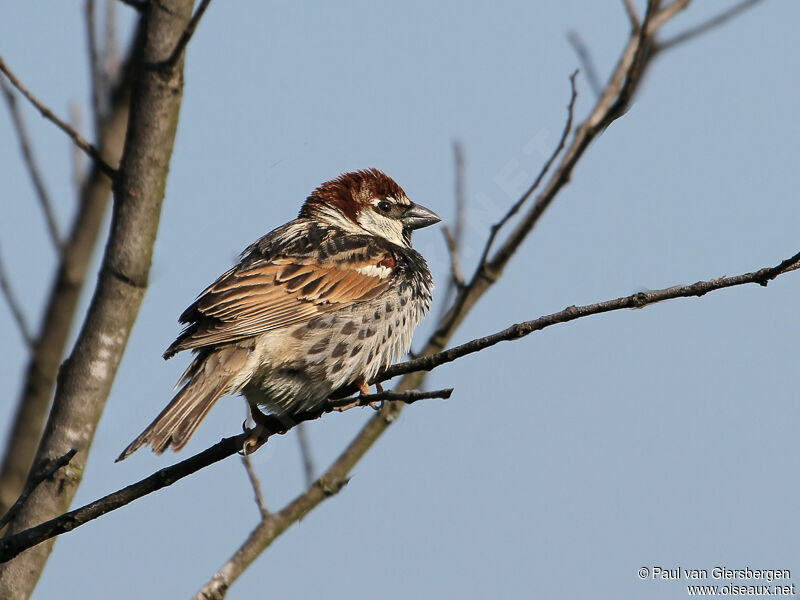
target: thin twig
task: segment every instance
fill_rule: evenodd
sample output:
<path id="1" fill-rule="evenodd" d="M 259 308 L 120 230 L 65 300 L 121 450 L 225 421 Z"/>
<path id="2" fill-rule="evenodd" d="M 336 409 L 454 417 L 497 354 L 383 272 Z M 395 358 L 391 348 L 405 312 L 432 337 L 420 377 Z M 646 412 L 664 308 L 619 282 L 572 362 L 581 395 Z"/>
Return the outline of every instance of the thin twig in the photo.
<path id="1" fill-rule="evenodd" d="M 752 283 L 764 286 L 780 275 L 796 269 L 800 266 L 800 252 L 772 267 L 766 267 L 753 272 L 731 277 L 721 277 L 686 285 L 678 285 L 667 288 L 637 293 L 627 296 L 583 306 L 571 306 L 561 311 L 529 321 L 518 323 L 492 335 L 474 339 L 466 343 L 433 355 L 420 357 L 409 361 L 391 366 L 375 378 L 372 382 L 386 380 L 396 376 L 420 370 L 427 371 L 472 353 L 478 352 L 503 341 L 515 340 L 545 328 L 556 324 L 569 322 L 579 318 L 629 308 L 639 308 L 666 300 L 685 297 L 702 296 L 710 292 L 730 287 Z"/>
<path id="2" fill-rule="evenodd" d="M 63 249 L 63 243 L 51 202 L 38 166 L 32 150 L 30 140 L 20 111 L 17 105 L 15 94 L 4 79 L 0 79 L 0 87 L 4 95 L 15 129 L 24 161 L 45 219 L 50 239 L 59 255 Z"/>
<path id="3" fill-rule="evenodd" d="M 0 530 L 11 520 L 16 512 L 25 502 L 30 495 L 36 488 L 41 483 L 52 476 L 55 472 L 68 465 L 78 450 L 72 449 L 48 464 L 42 466 L 39 471 L 35 473 L 29 478 L 23 491 L 19 497 L 0 520 Z"/>
<path id="4" fill-rule="evenodd" d="M 111 74 L 117 71 L 119 66 L 119 50 L 117 42 L 117 22 L 116 20 L 117 4 L 115 0 L 106 0 L 105 4 L 106 8 L 104 16 L 104 44 L 101 63 L 104 82 L 104 89 L 107 90 L 110 86 Z"/>
<path id="5" fill-rule="evenodd" d="M 459 140 L 454 140 L 453 145 L 454 169 L 454 188 L 455 214 L 453 230 L 453 236 L 457 249 L 460 251 L 465 225 L 466 211 L 465 160 L 463 146 Z"/>
<path id="6" fill-rule="evenodd" d="M 80 197 L 81 191 L 85 182 L 85 176 L 84 155 L 80 149 L 75 145 L 71 145 L 71 161 L 73 182 L 76 192 L 76 196 Z M 82 114 L 79 102 L 74 101 L 70 103 L 70 125 L 76 130 L 81 130 Z"/>
<path id="7" fill-rule="evenodd" d="M 249 480 L 254 492 L 254 497 L 262 519 L 266 519 L 270 514 L 263 497 L 260 482 L 254 471 L 248 454 L 242 454 L 241 459 L 246 471 Z"/>
<path id="8" fill-rule="evenodd" d="M 5 298 L 20 333 L 29 351 L 33 352 L 35 348 L 35 342 L 27 323 L 24 313 L 14 293 L 10 283 L 7 278 L 3 264 L 1 254 L 0 257 L 0 291 Z"/>
<path id="9" fill-rule="evenodd" d="M 640 24 L 639 18 L 635 7 L 633 4 L 632 0 L 623 0 L 624 5 L 630 21 L 631 23 L 632 29 L 635 33 L 639 30 Z"/>
<path id="10" fill-rule="evenodd" d="M 193 35 L 204 13 L 208 7 L 211 0 L 202 0 L 170 55 L 163 65 L 170 69 L 175 66 L 181 57 L 186 46 Z"/>
<path id="11" fill-rule="evenodd" d="M 561 151 L 572 128 L 575 104 L 577 96 L 577 91 L 575 81 L 579 71 L 575 70 L 569 77 L 570 85 L 570 99 L 567 106 L 567 117 L 561 136 L 557 145 L 533 182 L 498 222 L 492 225 L 479 262 L 474 280 L 487 263 L 487 258 L 495 238 L 504 225 L 517 213 L 538 187 Z"/>
<path id="12" fill-rule="evenodd" d="M 451 284 L 458 288 L 464 287 L 465 283 L 463 273 L 460 266 L 459 255 L 459 245 L 457 239 L 451 231 L 448 225 L 443 225 L 442 231 L 447 247 L 451 265 Z M 445 300 L 447 300 L 449 295 L 449 289 L 445 294 Z"/>
<path id="13" fill-rule="evenodd" d="M 304 423 L 299 423 L 296 429 L 296 432 L 302 461 L 305 485 L 307 487 L 313 484 L 315 471 L 311 448 L 307 433 L 307 429 Z"/>
<path id="14" fill-rule="evenodd" d="M 685 31 L 655 44 L 654 52 L 659 52 L 670 49 L 679 44 L 686 42 L 715 28 L 721 25 L 732 18 L 761 2 L 763 0 L 745 0 L 736 4 L 714 17 L 695 26 L 689 28 Z"/>
<path id="15" fill-rule="evenodd" d="M 591 89 L 595 96 L 598 97 L 602 94 L 603 87 L 601 83 L 594 63 L 588 48 L 579 34 L 574 30 L 568 32 L 567 38 L 575 51 L 578 57 Z"/>
<path id="16" fill-rule="evenodd" d="M 106 163 L 101 156 L 98 150 L 69 125 L 59 118 L 49 109 L 40 102 L 32 93 L 28 91 L 8 67 L 4 60 L 0 56 L 0 71 L 7 77 L 14 87 L 34 105 L 44 117 L 52 122 L 56 125 L 71 138 L 73 142 L 93 159 L 104 174 L 114 181 L 116 174 L 116 170 Z"/>
<path id="17" fill-rule="evenodd" d="M 85 0 L 85 9 L 84 14 L 87 39 L 87 48 L 91 86 L 91 104 L 95 138 L 99 136 L 100 124 L 104 116 L 103 103 L 103 98 L 106 97 L 105 80 L 103 74 L 104 68 L 101 64 L 100 53 L 97 42 L 97 27 L 95 15 L 95 0 Z"/>
<path id="18" fill-rule="evenodd" d="M 465 284 L 459 256 L 461 248 L 466 216 L 466 203 L 464 157 L 463 146 L 457 139 L 453 143 L 454 173 L 454 197 L 455 213 L 453 221 L 453 230 L 447 224 L 441 228 L 450 260 L 451 268 L 449 277 L 441 299 L 441 305 L 446 309 L 449 305 L 454 293 L 462 290 Z"/>

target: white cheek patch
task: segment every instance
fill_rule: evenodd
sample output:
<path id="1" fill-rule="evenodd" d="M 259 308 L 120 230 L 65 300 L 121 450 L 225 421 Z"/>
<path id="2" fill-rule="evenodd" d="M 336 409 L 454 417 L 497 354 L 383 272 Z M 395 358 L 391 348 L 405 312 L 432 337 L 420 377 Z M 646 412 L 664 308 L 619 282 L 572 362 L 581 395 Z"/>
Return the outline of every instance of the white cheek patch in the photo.
<path id="1" fill-rule="evenodd" d="M 391 242 L 401 246 L 407 246 L 402 234 L 402 225 L 398 220 L 389 218 L 378 214 L 371 210 L 359 212 L 358 221 L 359 225 L 367 231 L 373 234 L 384 238 Z"/>
<path id="2" fill-rule="evenodd" d="M 359 273 L 368 276 L 373 277 L 377 277 L 380 279 L 384 279 L 388 277 L 392 274 L 392 270 L 388 267 L 381 265 L 368 265 L 354 269 Z"/>

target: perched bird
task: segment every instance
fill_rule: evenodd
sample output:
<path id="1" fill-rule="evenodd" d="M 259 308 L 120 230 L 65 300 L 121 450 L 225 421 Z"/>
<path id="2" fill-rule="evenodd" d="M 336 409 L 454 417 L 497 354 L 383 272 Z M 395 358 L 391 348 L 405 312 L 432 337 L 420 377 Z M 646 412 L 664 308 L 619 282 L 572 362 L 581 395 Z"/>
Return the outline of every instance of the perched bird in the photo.
<path id="1" fill-rule="evenodd" d="M 408 351 L 414 330 L 430 307 L 433 282 L 424 258 L 411 247 L 411 231 L 440 222 L 435 213 L 410 201 L 397 182 L 375 168 L 348 173 L 320 185 L 304 202 L 298 217 L 267 234 L 245 249 L 236 265 L 207 287 L 178 319 L 186 327 L 164 354 L 165 359 L 190 348 L 195 357 L 178 382 L 182 387 L 155 420 L 117 458 L 123 460 L 142 445 L 150 445 L 157 455 L 170 446 L 176 451 L 182 448 L 219 397 L 240 392 L 244 395 L 254 416 L 262 407 L 282 416 L 323 407 L 334 390 L 354 384 L 364 394 L 369 392 L 368 380 Z"/>

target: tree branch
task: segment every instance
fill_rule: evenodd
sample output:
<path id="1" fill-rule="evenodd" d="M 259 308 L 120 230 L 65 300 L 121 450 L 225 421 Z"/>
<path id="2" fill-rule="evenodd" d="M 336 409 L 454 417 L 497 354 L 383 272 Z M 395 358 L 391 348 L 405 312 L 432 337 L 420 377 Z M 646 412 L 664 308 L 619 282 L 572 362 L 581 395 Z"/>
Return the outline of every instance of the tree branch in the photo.
<path id="1" fill-rule="evenodd" d="M 60 457 L 44 465 L 37 471 L 35 471 L 29 479 L 25 488 L 13 505 L 9 509 L 0 519 L 0 531 L 9 522 L 16 512 L 24 503 L 36 487 L 45 480 L 52 476 L 55 472 L 67 465 L 75 455 L 76 449 L 72 449 Z"/>
<path id="2" fill-rule="evenodd" d="M 270 514 L 268 510 L 262 494 L 260 482 L 254 471 L 248 454 L 242 454 L 241 459 L 254 493 L 255 501 L 262 519 L 266 519 Z M 298 431 L 303 428 L 299 427 Z"/>
<path id="3" fill-rule="evenodd" d="M 75 144 L 94 160 L 106 176 L 113 180 L 116 175 L 116 170 L 106 163 L 103 159 L 99 151 L 68 124 L 59 118 L 49 109 L 45 106 L 30 92 L 25 88 L 19 80 L 8 67 L 2 57 L 0 57 L 0 70 L 18 90 L 21 93 L 38 109 L 42 116 L 51 121 L 70 137 Z"/>
<path id="4" fill-rule="evenodd" d="M 638 32 L 640 25 L 639 18 L 635 7 L 633 4 L 632 0 L 623 0 L 624 6 L 628 15 L 629 20 L 630 20 L 633 32 Z"/>
<path id="5" fill-rule="evenodd" d="M 9 524 L 9 534 L 23 530 L 64 513 L 77 489 L 96 427 L 102 412 L 146 288 L 182 96 L 182 71 L 177 68 L 167 73 L 153 67 L 168 56 L 191 17 L 192 0 L 161 0 L 150 4 L 143 20 L 144 40 L 137 60 L 138 70 L 132 84 L 130 116 L 119 172 L 114 180 L 114 207 L 109 234 L 96 287 L 72 352 L 59 371 L 56 393 L 34 463 L 62 454 L 69 448 L 77 448 L 75 468 L 66 476 L 61 472 L 37 487 Z M 53 543 L 38 546 L 12 562 L 0 565 L 0 598 L 28 598 L 48 558 Z"/>
<path id="6" fill-rule="evenodd" d="M 691 40 L 723 24 L 743 12 L 751 8 L 763 0 L 745 0 L 736 4 L 712 18 L 671 37 L 665 40 L 656 43 L 653 49 L 654 53 L 664 51 Z"/>
<path id="7" fill-rule="evenodd" d="M 23 311 L 15 295 L 6 275 L 2 260 L 2 255 L 0 255 L 0 291 L 5 299 L 22 338 L 31 353 L 35 351 L 35 342 L 29 328 Z"/>
<path id="8" fill-rule="evenodd" d="M 659 2 L 650 0 L 644 22 L 639 29 L 634 28 L 608 83 L 587 119 L 578 127 L 574 138 L 562 157 L 557 168 L 531 208 L 490 261 L 488 270 L 480 273 L 461 292 L 447 315 L 442 319 L 420 354 L 424 356 L 435 354 L 443 349 L 464 318 L 491 285 L 500 277 L 505 266 L 557 194 L 569 180 L 573 169 L 588 146 L 611 122 L 623 115 L 632 95 L 641 80 L 642 70 L 647 68 L 651 55 L 645 52 L 645 42 L 649 42 L 670 13 L 661 11 L 656 15 Z M 214 575 L 195 597 L 199 600 L 222 598 L 229 587 L 252 561 L 292 524 L 346 484 L 348 473 L 401 413 L 404 404 L 390 402 L 385 404 L 379 414 L 371 418 L 316 483 L 268 520 L 259 524 L 232 556 Z M 418 387 L 424 378 L 424 372 L 412 372 L 405 375 L 394 389 L 400 390 Z M 678 5 L 669 5 L 673 15 Z M 635 12 L 630 15 L 635 23 Z"/>
<path id="9" fill-rule="evenodd" d="M 256 434 L 258 447 L 275 435 L 284 434 L 300 423 L 316 419 L 341 407 L 362 406 L 386 400 L 410 404 L 428 398 L 449 398 L 453 389 L 426 391 L 389 391 L 332 401 L 323 409 L 302 412 L 291 416 L 265 415 L 262 423 L 254 430 L 222 440 L 215 445 L 181 462 L 161 470 L 138 482 L 73 511 L 0 540 L 0 562 L 8 561 L 23 551 L 50 538 L 69 531 L 150 493 L 154 492 L 248 447 Z M 467 355 L 478 352 L 504 341 L 516 340 L 551 326 L 589 316 L 624 309 L 639 308 L 669 299 L 697 296 L 725 288 L 753 283 L 764 286 L 780 275 L 800 268 L 800 252 L 774 266 L 731 277 L 723 277 L 644 292 L 583 306 L 571 306 L 561 311 L 513 325 L 503 330 L 432 355 L 421 357 L 390 367 L 372 381 L 383 381 L 399 375 L 428 371 Z M 345 452 L 313 486 L 280 512 L 270 514 L 266 528 L 276 532 L 276 520 L 299 517 L 324 498 L 317 498 L 318 491 L 326 497 L 338 491 L 351 467 L 350 462 L 359 458 L 368 448 L 364 439 L 358 435 Z M 377 416 L 369 421 L 362 432 L 383 421 L 384 428 L 395 419 L 388 403 Z M 282 531 L 291 523 L 287 523 L 278 532 Z"/>
<path id="10" fill-rule="evenodd" d="M 603 91 L 603 87 L 601 83 L 590 52 L 580 35 L 575 31 L 568 31 L 567 38 L 577 55 L 586 76 L 586 78 L 595 96 L 599 97 Z"/>
<path id="11" fill-rule="evenodd" d="M 547 327 L 596 314 L 629 308 L 638 308 L 672 298 L 699 296 L 722 288 L 751 283 L 766 284 L 779 275 L 800 268 L 800 252 L 776 266 L 734 277 L 719 278 L 700 282 L 687 286 L 679 286 L 646 292 L 580 307 L 572 306 L 562 311 L 512 326 L 500 332 L 471 341 L 443 352 L 428 355 L 391 367 L 372 381 L 382 381 L 401 374 L 406 375 L 395 389 L 402 389 L 407 385 L 414 385 L 421 381 L 423 372 L 504 341 L 516 340 Z M 253 560 L 293 523 L 300 519 L 322 501 L 339 492 L 348 480 L 347 475 L 355 465 L 400 413 L 398 403 L 387 403 L 376 416 L 370 419 L 347 447 L 318 480 L 283 509 L 260 522 L 234 554 L 212 577 L 194 597 L 195 600 L 218 600 L 223 598 L 228 588 Z M 427 351 L 434 342 L 428 342 Z"/>
<path id="12" fill-rule="evenodd" d="M 211 0 L 202 0 L 181 36 L 168 59 L 164 63 L 165 67 L 172 68 L 182 56 L 185 48 L 193 35 L 202 17 L 209 5 Z"/>
<path id="13" fill-rule="evenodd" d="M 246 447 L 263 445 L 271 436 L 284 434 L 300 423 L 319 418 L 323 415 L 347 406 L 366 406 L 374 402 L 389 400 L 410 404 L 424 399 L 437 398 L 449 398 L 453 389 L 425 391 L 412 391 L 401 393 L 389 391 L 333 401 L 321 409 L 299 413 L 289 418 L 266 414 L 263 422 L 253 430 L 223 439 L 213 446 L 185 460 L 160 470 L 146 478 L 82 507 L 68 512 L 36 526 L 8 535 L 0 540 L 0 564 L 9 561 L 28 549 L 60 534 L 65 533 L 148 494 L 168 486 L 195 472 L 241 451 Z M 253 445 L 255 435 L 257 439 Z"/>
<path id="14" fill-rule="evenodd" d="M 5 512 L 21 492 L 41 436 L 57 373 L 62 358 L 94 247 L 98 239 L 110 193 L 110 182 L 96 163 L 91 163 L 91 168 L 87 176 L 83 178 L 78 200 L 78 207 L 56 271 L 35 340 L 35 348 L 29 359 L 0 468 L 0 512 Z M 141 28 L 135 36 L 114 88 L 108 90 L 110 109 L 102 121 L 97 147 L 114 165 L 119 161 L 126 132 L 133 65 L 143 38 Z"/>
<path id="15" fill-rule="evenodd" d="M 10 112 L 20 146 L 21 152 L 38 200 L 44 215 L 49 235 L 57 253 L 61 254 L 63 250 L 63 244 L 51 202 L 48 194 L 36 160 L 33 154 L 29 137 L 21 114 L 18 108 L 13 90 L 9 88 L 5 80 L 0 79 L 0 85 Z"/>
<path id="16" fill-rule="evenodd" d="M 300 423 L 296 429 L 297 438 L 303 467 L 304 479 L 306 487 L 310 486 L 313 483 L 315 471 L 310 444 L 307 433 L 307 430 L 304 424 Z"/>

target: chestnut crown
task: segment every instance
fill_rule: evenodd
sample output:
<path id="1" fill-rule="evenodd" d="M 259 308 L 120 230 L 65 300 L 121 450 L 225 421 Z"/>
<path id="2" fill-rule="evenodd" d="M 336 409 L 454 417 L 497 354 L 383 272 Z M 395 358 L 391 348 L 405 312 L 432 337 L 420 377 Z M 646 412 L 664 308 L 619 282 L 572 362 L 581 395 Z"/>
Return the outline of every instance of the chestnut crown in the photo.
<path id="1" fill-rule="evenodd" d="M 322 184 L 309 196 L 301 209 L 299 218 L 311 218 L 341 228 L 350 233 L 357 234 L 369 233 L 384 238 L 393 243 L 407 247 L 411 247 L 411 231 L 437 223 L 441 220 L 434 212 L 410 201 L 401 187 L 391 178 L 377 169 L 372 168 L 342 174 L 338 177 Z"/>

